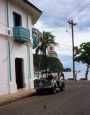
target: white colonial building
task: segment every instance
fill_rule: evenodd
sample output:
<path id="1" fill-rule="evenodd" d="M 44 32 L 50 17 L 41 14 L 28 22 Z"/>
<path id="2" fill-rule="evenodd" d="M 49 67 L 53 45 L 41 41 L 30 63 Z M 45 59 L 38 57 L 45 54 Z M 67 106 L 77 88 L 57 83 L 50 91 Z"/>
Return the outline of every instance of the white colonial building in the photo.
<path id="1" fill-rule="evenodd" d="M 3 94 L 16 92 L 19 89 L 24 88 L 28 89 L 29 88 L 33 88 L 33 80 L 34 76 L 33 63 L 32 42 L 32 28 L 40 16 L 41 15 L 41 11 L 35 6 L 27 0 L 0 0 L 0 95 Z"/>

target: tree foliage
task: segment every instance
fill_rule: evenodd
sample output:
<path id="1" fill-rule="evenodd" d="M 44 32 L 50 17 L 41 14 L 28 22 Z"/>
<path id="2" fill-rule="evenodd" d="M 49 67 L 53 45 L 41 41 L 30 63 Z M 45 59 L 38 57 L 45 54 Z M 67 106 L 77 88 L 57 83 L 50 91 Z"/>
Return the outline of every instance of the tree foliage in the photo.
<path id="1" fill-rule="evenodd" d="M 42 55 L 46 55 L 46 51 L 48 46 L 50 45 L 48 44 L 52 44 L 56 45 L 54 37 L 50 32 L 43 32 L 43 36 L 40 40 L 40 43 L 36 49 L 36 54 L 39 54 L 39 51 Z"/>
<path id="2" fill-rule="evenodd" d="M 87 68 L 85 76 L 87 80 L 87 77 L 90 65 L 90 42 L 86 42 L 88 43 L 82 43 L 80 46 L 80 48 L 77 48 L 77 52 L 75 52 L 75 61 L 81 62 L 87 65 Z"/>
<path id="3" fill-rule="evenodd" d="M 55 57 L 48 57 L 47 55 L 47 67 L 50 71 L 51 72 L 59 72 L 63 71 L 63 65 L 59 59 Z M 45 70 L 46 69 L 45 64 L 46 66 L 46 61 L 44 57 L 43 59 L 43 55 L 34 55 L 34 66 L 36 70 L 36 71 Z"/>
<path id="4" fill-rule="evenodd" d="M 47 53 L 47 49 L 50 44 L 57 45 L 57 43 L 56 43 L 53 35 L 49 32 L 43 32 L 43 35 L 41 39 L 40 38 L 40 43 L 37 47 L 35 51 L 37 53 L 34 53 L 38 56 L 39 56 L 38 61 L 40 63 L 37 64 L 39 69 L 42 70 L 40 69 L 47 71 L 48 67 L 48 62 Z M 42 55 L 42 57 L 41 57 L 38 55 Z M 46 71 L 46 75 L 47 77 L 47 73 Z M 50 70 L 52 70 L 51 68 Z"/>

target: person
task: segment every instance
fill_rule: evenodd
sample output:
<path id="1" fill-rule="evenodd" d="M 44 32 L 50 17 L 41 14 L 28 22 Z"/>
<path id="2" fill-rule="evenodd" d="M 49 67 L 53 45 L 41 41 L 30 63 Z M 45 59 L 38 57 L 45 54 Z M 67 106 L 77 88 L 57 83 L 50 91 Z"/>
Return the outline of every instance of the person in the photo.
<path id="1" fill-rule="evenodd" d="M 65 87 L 64 78 L 64 74 L 65 73 L 61 72 L 60 79 L 62 85 L 61 86 L 61 91 L 63 91 Z"/>
<path id="2" fill-rule="evenodd" d="M 60 80 L 64 80 L 64 73 L 62 72 L 61 71 Z"/>
<path id="3" fill-rule="evenodd" d="M 50 73 L 48 73 L 48 80 L 52 80 L 53 79 L 53 75 Z"/>
<path id="4" fill-rule="evenodd" d="M 57 75 L 56 84 L 57 82 L 57 87 L 61 89 L 61 91 L 63 91 L 64 83 L 64 74 L 61 72 L 62 73 Z"/>
<path id="5" fill-rule="evenodd" d="M 56 78 L 56 87 L 60 88 L 60 74 L 59 72 L 55 78 Z"/>

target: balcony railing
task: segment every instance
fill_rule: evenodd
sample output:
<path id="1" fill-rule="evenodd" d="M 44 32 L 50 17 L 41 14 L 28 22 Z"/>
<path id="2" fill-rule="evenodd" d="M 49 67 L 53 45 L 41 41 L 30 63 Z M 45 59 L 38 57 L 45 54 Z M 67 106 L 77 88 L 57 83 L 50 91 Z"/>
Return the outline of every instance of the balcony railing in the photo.
<path id="1" fill-rule="evenodd" d="M 16 26 L 18 27 L 14 27 L 13 30 L 13 36 L 16 42 L 17 41 L 23 43 L 31 42 L 30 41 L 30 30 L 20 26 Z"/>

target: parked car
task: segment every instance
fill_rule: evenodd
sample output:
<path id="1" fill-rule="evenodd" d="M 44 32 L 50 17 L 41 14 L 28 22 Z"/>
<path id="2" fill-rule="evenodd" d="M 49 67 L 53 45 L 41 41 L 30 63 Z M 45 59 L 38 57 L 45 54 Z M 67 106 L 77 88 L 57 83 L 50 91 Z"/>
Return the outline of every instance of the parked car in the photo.
<path id="1" fill-rule="evenodd" d="M 44 78 L 39 78 L 41 79 L 35 79 L 34 82 L 34 88 L 35 88 L 37 93 L 47 92 L 56 93 L 58 91 L 63 91 L 65 87 L 65 85 L 64 80 L 56 80 L 56 78 L 53 78 L 52 80 Z"/>

